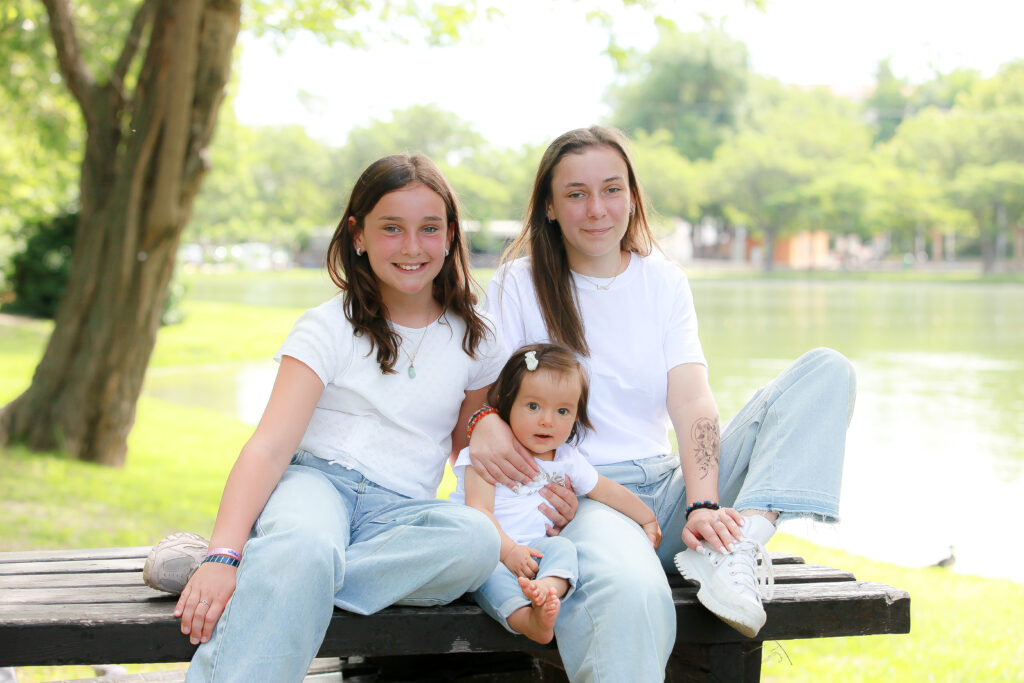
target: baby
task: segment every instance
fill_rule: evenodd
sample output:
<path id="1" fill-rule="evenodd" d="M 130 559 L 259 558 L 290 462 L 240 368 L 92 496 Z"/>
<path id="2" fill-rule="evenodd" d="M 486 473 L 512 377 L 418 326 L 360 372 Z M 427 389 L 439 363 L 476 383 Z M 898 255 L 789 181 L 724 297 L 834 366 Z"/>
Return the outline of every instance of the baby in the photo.
<path id="1" fill-rule="evenodd" d="M 480 606 L 503 625 L 540 643 L 550 643 L 561 604 L 575 588 L 578 573 L 576 548 L 567 538 L 546 535 L 547 519 L 538 508 L 543 501 L 539 492 L 548 482 L 570 483 L 575 492 L 615 508 L 635 521 L 657 549 L 662 534 L 654 513 L 632 492 L 597 472 L 574 447 L 590 424 L 587 415 L 588 378 L 572 351 L 553 344 L 534 344 L 519 349 L 508 360 L 488 395 L 489 406 L 483 412 L 495 412 L 508 423 L 516 439 L 535 459 L 540 470 L 531 484 L 512 487 L 488 484 L 471 466 L 468 448 L 461 451 L 453 467 L 459 482 L 451 499 L 479 509 L 492 519 L 501 537 L 501 561 L 487 581 L 472 595 Z"/>

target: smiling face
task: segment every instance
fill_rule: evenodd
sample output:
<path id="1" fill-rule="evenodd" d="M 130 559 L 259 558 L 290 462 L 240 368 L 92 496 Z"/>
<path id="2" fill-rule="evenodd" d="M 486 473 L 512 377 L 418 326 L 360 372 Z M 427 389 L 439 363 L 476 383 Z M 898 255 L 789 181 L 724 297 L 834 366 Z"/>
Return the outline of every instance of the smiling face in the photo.
<path id="1" fill-rule="evenodd" d="M 356 247 L 363 249 L 379 285 L 382 300 L 390 307 L 429 301 L 432 297 L 432 283 L 442 268 L 451 237 L 446 221 L 445 205 L 440 195 L 423 184 L 416 183 L 384 195 L 366 216 L 361 227 L 356 226 L 354 217 L 349 219 Z"/>
<path id="2" fill-rule="evenodd" d="M 553 169 L 550 197 L 546 204 L 547 218 L 558 222 L 571 269 L 584 274 L 599 277 L 610 277 L 617 274 L 620 262 L 620 245 L 628 225 L 632 200 L 626 161 L 615 149 L 603 145 L 587 147 L 580 153 L 571 153 L 564 156 Z"/>
<path id="3" fill-rule="evenodd" d="M 535 455 L 546 460 L 553 458 L 555 449 L 568 439 L 576 420 L 581 391 L 580 379 L 576 373 L 565 374 L 543 368 L 523 374 L 519 390 L 509 414 L 509 423 L 513 433 L 520 443 Z"/>

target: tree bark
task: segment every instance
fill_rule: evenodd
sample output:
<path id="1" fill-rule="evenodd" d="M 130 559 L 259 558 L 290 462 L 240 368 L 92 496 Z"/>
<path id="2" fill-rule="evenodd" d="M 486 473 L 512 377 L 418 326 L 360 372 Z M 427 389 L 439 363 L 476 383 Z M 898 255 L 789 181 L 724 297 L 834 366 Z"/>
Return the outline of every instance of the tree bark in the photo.
<path id="1" fill-rule="evenodd" d="M 45 0 L 62 74 L 83 110 L 88 135 L 82 168 L 79 225 L 67 288 L 55 319 L 55 328 L 29 388 L 0 412 L 0 442 L 22 442 L 36 450 L 64 449 L 78 459 L 112 465 L 122 465 L 144 375 L 152 352 L 180 237 L 206 167 L 204 158 L 229 75 L 234 45 L 240 28 L 240 0 L 143 0 L 124 49 L 107 85 L 98 86 L 79 55 L 69 0 Z M 130 97 L 123 90 L 128 65 L 141 44 L 147 45 L 135 88 Z"/>
<path id="2" fill-rule="evenodd" d="M 772 272 L 774 269 L 774 252 L 778 229 L 772 226 L 767 226 L 763 228 L 764 242 L 764 251 L 763 272 Z"/>

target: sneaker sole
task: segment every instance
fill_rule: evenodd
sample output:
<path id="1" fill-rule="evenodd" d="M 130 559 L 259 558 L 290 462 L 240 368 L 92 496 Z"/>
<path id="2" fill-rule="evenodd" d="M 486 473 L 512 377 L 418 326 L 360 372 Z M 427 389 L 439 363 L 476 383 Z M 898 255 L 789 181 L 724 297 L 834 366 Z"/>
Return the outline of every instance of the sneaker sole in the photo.
<path id="1" fill-rule="evenodd" d="M 695 551 L 682 551 L 674 556 L 674 564 L 682 576 L 688 580 L 697 582 L 699 586 L 697 594 L 698 601 L 719 618 L 733 628 L 748 637 L 754 637 L 759 631 L 766 621 L 766 615 L 762 611 L 762 617 L 757 624 L 744 621 L 744 615 L 718 600 L 706 585 L 707 581 L 701 576 L 701 572 L 691 565 L 685 553 Z"/>

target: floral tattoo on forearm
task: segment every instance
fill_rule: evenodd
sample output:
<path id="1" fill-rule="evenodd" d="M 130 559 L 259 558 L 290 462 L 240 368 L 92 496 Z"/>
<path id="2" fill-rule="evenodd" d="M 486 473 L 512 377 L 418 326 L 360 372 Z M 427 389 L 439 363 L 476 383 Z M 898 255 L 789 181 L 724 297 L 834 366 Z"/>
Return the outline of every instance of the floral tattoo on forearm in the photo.
<path id="1" fill-rule="evenodd" d="M 715 419 L 703 418 L 698 419 L 693 425 L 691 434 L 695 449 L 695 457 L 701 479 L 705 479 L 713 472 L 717 473 L 720 446 L 719 423 L 717 417 Z"/>

